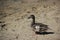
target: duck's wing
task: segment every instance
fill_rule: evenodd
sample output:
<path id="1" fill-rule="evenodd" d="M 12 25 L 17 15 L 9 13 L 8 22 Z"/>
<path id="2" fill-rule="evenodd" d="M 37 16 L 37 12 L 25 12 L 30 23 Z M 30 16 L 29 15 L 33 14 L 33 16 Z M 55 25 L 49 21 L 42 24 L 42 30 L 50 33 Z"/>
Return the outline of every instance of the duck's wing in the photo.
<path id="1" fill-rule="evenodd" d="M 35 23 L 35 25 L 42 26 L 48 26 L 48 25 L 41 23 Z"/>
<path id="2" fill-rule="evenodd" d="M 40 23 L 36 23 L 35 25 L 41 27 L 39 28 L 44 28 L 49 29 L 48 25 Z"/>

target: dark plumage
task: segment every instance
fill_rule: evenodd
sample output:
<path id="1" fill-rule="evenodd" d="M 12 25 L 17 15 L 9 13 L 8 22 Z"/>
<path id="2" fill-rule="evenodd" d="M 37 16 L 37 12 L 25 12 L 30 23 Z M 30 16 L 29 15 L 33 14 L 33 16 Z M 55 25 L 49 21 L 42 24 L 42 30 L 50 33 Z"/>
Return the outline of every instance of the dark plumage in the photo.
<path id="1" fill-rule="evenodd" d="M 31 16 L 27 18 L 29 19 L 32 18 L 33 20 L 31 26 L 35 32 L 46 32 L 49 28 L 47 27 L 49 26 L 41 23 L 35 23 L 35 16 L 33 15 L 29 15 Z"/>

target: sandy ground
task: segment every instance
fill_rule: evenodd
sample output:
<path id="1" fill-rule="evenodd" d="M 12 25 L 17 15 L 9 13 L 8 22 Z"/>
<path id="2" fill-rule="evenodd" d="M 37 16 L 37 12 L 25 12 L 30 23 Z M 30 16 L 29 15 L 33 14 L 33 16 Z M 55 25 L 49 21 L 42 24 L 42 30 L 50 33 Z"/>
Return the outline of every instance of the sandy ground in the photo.
<path id="1" fill-rule="evenodd" d="M 1 0 L 0 3 L 1 7 L 0 5 L 0 21 L 2 21 L 2 23 L 0 23 L 0 40 L 60 40 L 60 0 Z M 32 15 L 32 14 L 36 16 L 36 22 L 39 23 L 37 22 L 47 24 L 49 28 L 50 28 L 52 29 L 47 31 L 55 32 L 53 33 L 55 34 L 41 35 L 35 35 L 34 31 L 32 31 L 30 24 L 31 26 L 31 20 L 28 19 L 29 16 Z M 2 29 L 1 25 L 5 25 L 4 26 Z"/>

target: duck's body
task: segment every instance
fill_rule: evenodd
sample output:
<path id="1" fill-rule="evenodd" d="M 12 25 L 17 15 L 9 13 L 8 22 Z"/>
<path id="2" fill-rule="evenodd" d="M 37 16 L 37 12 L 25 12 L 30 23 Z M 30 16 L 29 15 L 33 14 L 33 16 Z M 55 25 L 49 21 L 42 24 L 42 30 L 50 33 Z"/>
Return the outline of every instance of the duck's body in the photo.
<path id="1" fill-rule="evenodd" d="M 47 25 L 40 23 L 35 23 L 35 17 L 36 16 L 32 15 L 28 18 L 32 18 L 33 20 L 31 26 L 35 32 L 44 32 L 48 30 L 48 25 Z"/>
<path id="2" fill-rule="evenodd" d="M 47 25 L 40 23 L 35 23 L 35 24 L 31 26 L 35 32 L 43 32 L 47 31 L 48 27 Z"/>

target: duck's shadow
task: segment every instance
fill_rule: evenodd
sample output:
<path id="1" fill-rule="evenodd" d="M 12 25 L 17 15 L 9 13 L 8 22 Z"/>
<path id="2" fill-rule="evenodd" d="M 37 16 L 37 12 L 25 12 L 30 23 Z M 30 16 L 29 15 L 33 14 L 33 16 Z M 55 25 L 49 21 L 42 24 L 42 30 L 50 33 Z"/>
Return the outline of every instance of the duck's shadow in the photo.
<path id="1" fill-rule="evenodd" d="M 41 35 L 53 34 L 55 33 L 53 32 L 35 32 L 36 34 Z"/>

